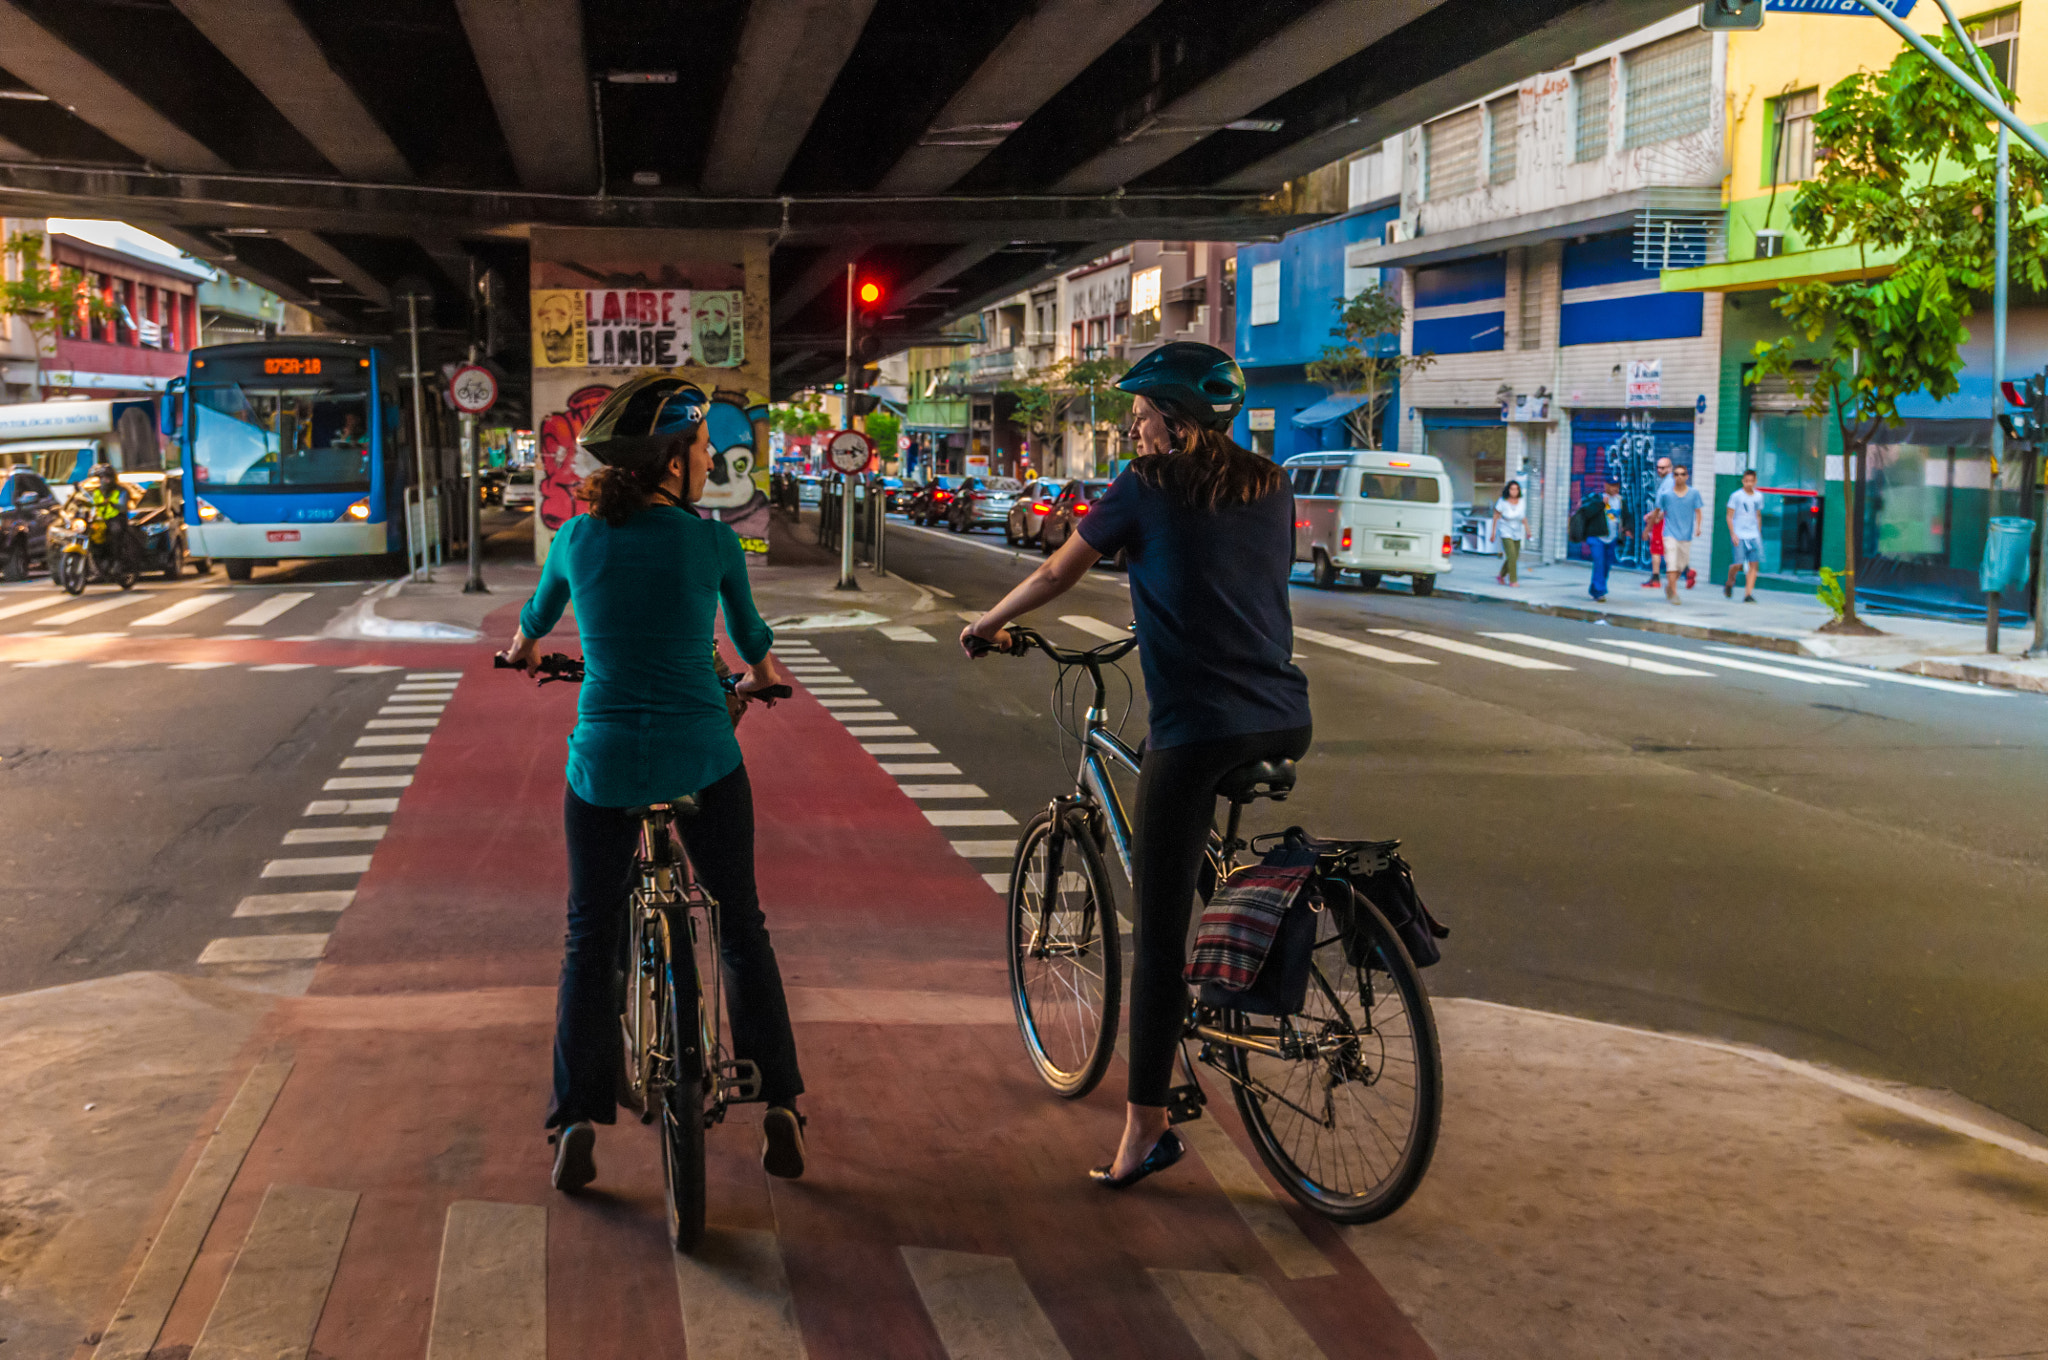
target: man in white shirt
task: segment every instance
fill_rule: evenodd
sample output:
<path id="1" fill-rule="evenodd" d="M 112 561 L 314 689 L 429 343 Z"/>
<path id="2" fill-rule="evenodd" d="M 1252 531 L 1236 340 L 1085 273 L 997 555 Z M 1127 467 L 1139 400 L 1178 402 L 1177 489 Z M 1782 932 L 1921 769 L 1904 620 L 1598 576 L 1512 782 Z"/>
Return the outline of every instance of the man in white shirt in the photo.
<path id="1" fill-rule="evenodd" d="M 1731 598 L 1736 571 L 1746 569 L 1744 602 L 1755 602 L 1754 588 L 1762 557 L 1762 520 L 1763 497 L 1757 490 L 1757 473 L 1752 469 L 1742 472 L 1741 489 L 1732 494 L 1727 504 L 1727 521 L 1733 545 L 1733 555 L 1724 585 L 1724 596 Z"/>

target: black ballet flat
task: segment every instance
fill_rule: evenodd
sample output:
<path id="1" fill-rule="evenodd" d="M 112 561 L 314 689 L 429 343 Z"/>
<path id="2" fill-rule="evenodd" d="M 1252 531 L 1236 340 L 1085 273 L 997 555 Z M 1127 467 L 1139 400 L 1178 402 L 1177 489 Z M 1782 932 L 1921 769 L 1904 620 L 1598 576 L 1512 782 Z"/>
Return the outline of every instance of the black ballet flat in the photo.
<path id="1" fill-rule="evenodd" d="M 1107 1189 L 1122 1190 L 1153 1174 L 1173 1166 L 1185 1155 L 1186 1145 L 1177 1133 L 1169 1129 L 1160 1138 L 1146 1157 L 1135 1170 L 1122 1177 L 1115 1177 L 1110 1174 L 1113 1163 L 1093 1168 L 1088 1173 L 1091 1180 Z"/>

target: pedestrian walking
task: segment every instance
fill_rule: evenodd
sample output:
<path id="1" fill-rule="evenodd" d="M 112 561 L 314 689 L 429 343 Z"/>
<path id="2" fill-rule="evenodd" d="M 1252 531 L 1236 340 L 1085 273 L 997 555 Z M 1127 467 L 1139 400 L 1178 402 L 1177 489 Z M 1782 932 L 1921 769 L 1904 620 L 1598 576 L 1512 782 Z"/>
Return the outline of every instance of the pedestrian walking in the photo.
<path id="1" fill-rule="evenodd" d="M 1618 554 L 1620 542 L 1629 532 L 1620 485 L 1616 478 L 1610 477 L 1605 481 L 1605 490 L 1592 508 L 1604 514 L 1604 529 L 1598 520 L 1589 525 L 1585 539 L 1592 565 L 1591 597 L 1596 602 L 1604 602 L 1607 596 L 1610 573 Z"/>
<path id="2" fill-rule="evenodd" d="M 1757 474 L 1752 468 L 1741 474 L 1741 488 L 1730 496 L 1727 509 L 1727 522 L 1733 546 L 1733 555 L 1724 585 L 1724 597 L 1732 597 L 1733 583 L 1738 570 L 1746 571 L 1744 602 L 1755 602 L 1755 585 L 1762 558 L 1762 518 L 1763 497 L 1757 490 Z"/>
<path id="3" fill-rule="evenodd" d="M 1664 587 L 1667 598 L 1673 604 L 1678 603 L 1678 584 L 1682 577 L 1690 588 L 1694 578 L 1690 564 L 1692 542 L 1703 527 L 1705 518 L 1702 498 L 1697 490 L 1689 485 L 1689 470 L 1679 466 L 1675 470 L 1672 490 L 1660 494 L 1658 509 L 1661 521 L 1665 562 Z"/>
<path id="4" fill-rule="evenodd" d="M 1651 566 L 1651 575 L 1643 584 L 1644 588 L 1657 589 L 1663 584 L 1664 546 L 1661 528 L 1662 516 L 1657 507 L 1662 496 L 1673 488 L 1673 461 L 1666 455 L 1656 460 L 1658 483 L 1649 503 L 1650 508 L 1644 518 L 1646 544 Z"/>
<path id="5" fill-rule="evenodd" d="M 1520 551 L 1526 535 L 1526 506 L 1519 481 L 1509 481 L 1493 507 L 1493 528 L 1496 539 L 1502 547 L 1503 564 L 1496 580 L 1512 586 L 1518 585 L 1518 566 Z"/>

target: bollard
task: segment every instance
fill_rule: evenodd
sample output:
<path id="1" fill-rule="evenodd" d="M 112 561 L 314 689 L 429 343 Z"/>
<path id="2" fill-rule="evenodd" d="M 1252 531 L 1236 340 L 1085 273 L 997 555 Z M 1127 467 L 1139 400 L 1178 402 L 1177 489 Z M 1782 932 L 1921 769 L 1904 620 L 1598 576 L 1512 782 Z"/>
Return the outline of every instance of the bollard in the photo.
<path id="1" fill-rule="evenodd" d="M 2000 592 L 1996 590 L 1987 591 L 1986 650 L 1988 655 L 1997 655 L 1999 651 L 2000 611 Z"/>

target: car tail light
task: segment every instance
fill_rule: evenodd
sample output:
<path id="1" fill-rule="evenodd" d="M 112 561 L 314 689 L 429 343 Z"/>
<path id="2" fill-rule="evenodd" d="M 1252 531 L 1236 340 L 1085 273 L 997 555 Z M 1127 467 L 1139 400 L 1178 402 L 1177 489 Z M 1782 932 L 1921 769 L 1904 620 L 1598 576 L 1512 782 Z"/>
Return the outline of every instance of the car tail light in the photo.
<path id="1" fill-rule="evenodd" d="M 1035 502 L 1031 507 L 1032 514 L 1043 515 L 1048 514 L 1050 510 L 1050 505 L 1042 502 Z"/>
<path id="2" fill-rule="evenodd" d="M 1078 517 L 1087 515 L 1091 507 L 1086 502 L 1080 502 L 1075 504 L 1073 511 L 1074 515 Z"/>
<path id="3" fill-rule="evenodd" d="M 1340 542 L 1340 551 L 1351 551 L 1353 540 L 1353 530 L 1347 527 L 1342 532 Z"/>
<path id="4" fill-rule="evenodd" d="M 1443 537 L 1440 555 L 1447 557 L 1451 554 L 1453 547 L 1453 536 L 1449 535 Z"/>

